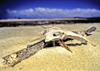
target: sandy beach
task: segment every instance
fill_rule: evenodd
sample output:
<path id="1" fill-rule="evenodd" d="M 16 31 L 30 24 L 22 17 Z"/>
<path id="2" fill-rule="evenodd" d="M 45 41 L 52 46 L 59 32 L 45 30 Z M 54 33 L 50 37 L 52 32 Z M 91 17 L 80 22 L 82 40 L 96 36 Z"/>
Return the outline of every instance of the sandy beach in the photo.
<path id="1" fill-rule="evenodd" d="M 27 47 L 27 45 L 35 43 L 39 41 L 40 40 L 34 41 L 33 40 L 41 36 L 43 32 L 44 29 L 40 26 L 28 26 L 10 27 L 6 27 L 0 28 L 0 71 L 99 71 L 100 69 L 100 23 L 91 23 L 87 24 L 87 23 L 82 24 L 78 23 L 80 24 L 72 24 L 48 25 L 43 25 L 44 27 L 49 28 L 54 26 L 59 27 L 63 30 L 66 31 L 79 31 L 83 32 L 85 30 L 94 26 L 97 28 L 96 31 L 92 32 L 92 35 L 90 36 L 85 36 L 88 40 L 89 41 L 87 45 L 83 45 L 79 46 L 80 45 L 74 46 L 69 46 L 73 53 L 71 53 L 64 48 L 60 46 L 58 47 L 59 46 L 48 48 L 46 48 L 39 51 L 34 55 L 30 57 L 29 58 L 24 60 L 13 67 L 3 67 L 2 64 L 3 64 L 2 61 L 3 61 L 2 57 L 12 53 L 20 50 Z M 74 40 L 66 42 L 66 44 L 79 43 L 81 43 L 80 42 L 76 40 Z"/>

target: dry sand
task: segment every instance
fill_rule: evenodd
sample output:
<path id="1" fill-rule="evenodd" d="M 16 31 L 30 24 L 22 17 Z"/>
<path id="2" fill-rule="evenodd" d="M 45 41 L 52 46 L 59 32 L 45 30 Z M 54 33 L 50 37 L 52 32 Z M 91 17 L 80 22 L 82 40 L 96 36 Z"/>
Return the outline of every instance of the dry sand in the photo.
<path id="1" fill-rule="evenodd" d="M 59 47 L 46 48 L 39 51 L 34 55 L 30 57 L 29 58 L 24 60 L 16 65 L 17 66 L 11 67 L 6 67 L 8 68 L 2 67 L 2 57 L 14 52 L 20 50 L 24 48 L 29 44 L 32 44 L 38 41 L 32 42 L 34 39 L 41 36 L 43 28 L 42 28 L 39 26 L 30 26 L 24 27 L 26 26 L 20 27 L 12 27 L 0 28 L 0 71 L 100 71 L 100 43 L 99 45 L 100 39 L 100 23 L 91 24 L 91 23 L 89 24 L 74 24 L 68 25 L 70 24 L 64 25 L 65 24 L 57 25 L 47 25 L 44 27 L 48 27 L 57 26 L 64 30 L 75 31 L 84 31 L 84 30 L 93 26 L 97 27 L 97 30 L 94 32 L 93 32 L 91 36 L 86 37 L 89 41 L 87 45 L 75 46 L 69 46 L 73 53 L 71 53 L 65 49 L 59 46 Z M 69 41 L 65 44 L 79 43 L 81 42 L 74 40 L 73 41 Z"/>

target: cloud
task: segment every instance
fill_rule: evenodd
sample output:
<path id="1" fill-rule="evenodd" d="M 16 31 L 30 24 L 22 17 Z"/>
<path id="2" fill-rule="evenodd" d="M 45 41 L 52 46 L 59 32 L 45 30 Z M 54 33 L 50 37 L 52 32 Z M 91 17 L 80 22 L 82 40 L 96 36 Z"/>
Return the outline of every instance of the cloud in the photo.
<path id="1" fill-rule="evenodd" d="M 63 9 L 49 8 L 43 8 L 40 7 L 36 8 L 32 9 L 32 8 L 24 10 L 9 10 L 8 8 L 7 12 L 10 18 L 11 17 L 19 17 L 34 18 L 55 18 L 70 17 L 99 17 L 100 15 L 100 10 L 92 9 L 81 9 L 79 8 L 70 10 L 68 9 Z"/>

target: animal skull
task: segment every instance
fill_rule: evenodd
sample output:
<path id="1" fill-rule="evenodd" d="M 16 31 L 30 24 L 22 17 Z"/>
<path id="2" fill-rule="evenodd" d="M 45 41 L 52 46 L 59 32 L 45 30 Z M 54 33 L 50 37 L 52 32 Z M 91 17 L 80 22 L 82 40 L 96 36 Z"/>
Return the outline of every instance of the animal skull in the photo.
<path id="1" fill-rule="evenodd" d="M 65 31 L 59 30 L 51 30 L 44 35 L 46 35 L 45 42 L 51 41 L 52 40 L 63 39 L 65 35 L 64 32 Z"/>
<path id="2" fill-rule="evenodd" d="M 81 41 L 83 43 L 87 43 L 87 39 L 84 37 L 78 34 L 74 33 L 70 31 L 66 31 L 66 32 L 62 30 L 58 29 L 51 29 L 45 33 L 46 37 L 45 38 L 45 42 L 47 42 L 55 40 L 62 39 L 66 36 L 68 38 L 75 39 Z"/>

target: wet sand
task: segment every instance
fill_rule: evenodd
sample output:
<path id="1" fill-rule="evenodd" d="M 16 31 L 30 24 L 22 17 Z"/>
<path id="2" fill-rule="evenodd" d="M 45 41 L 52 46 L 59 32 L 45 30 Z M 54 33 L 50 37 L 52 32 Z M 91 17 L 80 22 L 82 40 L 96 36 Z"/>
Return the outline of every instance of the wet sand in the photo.
<path id="1" fill-rule="evenodd" d="M 30 26 L 12 27 L 6 27 L 0 28 L 0 71 L 99 71 L 100 69 L 100 36 L 100 23 L 96 23 L 92 24 L 91 23 L 89 24 L 69 24 L 63 25 L 65 24 L 55 25 L 44 25 L 44 27 L 48 27 L 47 28 L 55 26 L 59 27 L 64 30 L 67 31 L 67 30 L 72 31 L 83 31 L 93 26 L 97 27 L 97 30 L 93 32 L 91 36 L 86 36 L 86 37 L 88 40 L 89 41 L 87 45 L 83 45 L 79 46 L 80 45 L 74 46 L 69 46 L 73 53 L 71 53 L 62 47 L 60 46 L 48 48 L 43 49 L 39 51 L 34 55 L 30 57 L 29 58 L 24 60 L 13 67 L 8 67 L 6 68 L 2 66 L 2 57 L 27 47 L 27 45 L 32 44 L 39 41 L 40 40 L 34 41 L 33 40 L 41 36 L 43 32 L 44 29 L 40 26 Z M 66 42 L 66 44 L 71 44 L 80 43 L 80 42 L 76 40 L 74 40 Z"/>

